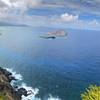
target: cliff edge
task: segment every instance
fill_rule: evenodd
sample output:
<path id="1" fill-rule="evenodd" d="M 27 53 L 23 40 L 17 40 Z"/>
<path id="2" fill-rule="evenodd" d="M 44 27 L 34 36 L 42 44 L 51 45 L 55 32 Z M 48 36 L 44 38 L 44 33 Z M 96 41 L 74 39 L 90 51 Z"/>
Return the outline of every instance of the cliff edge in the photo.
<path id="1" fill-rule="evenodd" d="M 23 88 L 18 88 L 17 86 L 15 87 L 11 85 L 11 82 L 15 80 L 16 81 L 15 77 L 12 76 L 12 73 L 11 73 L 5 69 L 4 69 L 0 67 L 0 100 L 21 100 L 22 99 L 22 95 L 27 96 L 31 94 L 28 94 L 27 90 Z"/>

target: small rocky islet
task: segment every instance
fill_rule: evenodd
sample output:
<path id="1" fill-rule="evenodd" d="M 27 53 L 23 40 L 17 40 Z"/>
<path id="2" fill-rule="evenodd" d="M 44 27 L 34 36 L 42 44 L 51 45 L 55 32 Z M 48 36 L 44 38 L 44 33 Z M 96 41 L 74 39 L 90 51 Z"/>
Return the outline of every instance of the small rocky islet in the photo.
<path id="1" fill-rule="evenodd" d="M 40 38 L 49 39 L 55 39 L 57 37 L 66 37 L 68 34 L 63 30 L 58 30 L 60 31 L 48 32 L 48 33 L 41 36 L 40 37 Z"/>
<path id="2" fill-rule="evenodd" d="M 22 100 L 22 95 L 27 96 L 31 94 L 32 93 L 28 93 L 28 91 L 24 88 L 20 88 L 17 86 L 12 86 L 11 83 L 12 81 L 16 81 L 15 77 L 12 76 L 12 73 L 1 67 L 0 68 L 0 100 Z"/>

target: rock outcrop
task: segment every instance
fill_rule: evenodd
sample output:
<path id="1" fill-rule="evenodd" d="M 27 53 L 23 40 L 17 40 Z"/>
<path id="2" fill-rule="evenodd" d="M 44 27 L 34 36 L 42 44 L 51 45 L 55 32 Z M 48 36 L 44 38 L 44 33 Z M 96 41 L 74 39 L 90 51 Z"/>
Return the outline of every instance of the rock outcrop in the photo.
<path id="1" fill-rule="evenodd" d="M 16 81 L 15 77 L 12 76 L 12 73 L 11 73 L 5 69 L 4 69 L 0 67 L 0 100 L 21 100 L 22 99 L 22 95 L 27 96 L 29 95 L 26 89 L 22 88 L 18 88 L 18 86 L 16 86 L 17 89 L 14 88 L 14 86 L 11 85 L 11 81 L 15 80 Z"/>

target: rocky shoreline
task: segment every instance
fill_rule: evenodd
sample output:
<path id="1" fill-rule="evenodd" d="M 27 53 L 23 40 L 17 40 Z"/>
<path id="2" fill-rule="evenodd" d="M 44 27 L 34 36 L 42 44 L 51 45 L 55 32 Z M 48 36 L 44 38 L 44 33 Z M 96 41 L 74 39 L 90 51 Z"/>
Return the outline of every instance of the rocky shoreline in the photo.
<path id="1" fill-rule="evenodd" d="M 22 95 L 27 96 L 31 94 L 33 92 L 31 91 L 27 91 L 27 90 L 23 88 L 19 88 L 18 86 L 12 86 L 11 83 L 12 81 L 16 81 L 15 77 L 12 76 L 12 73 L 11 73 L 5 69 L 4 70 L 1 66 L 0 68 L 0 100 L 22 100 Z"/>

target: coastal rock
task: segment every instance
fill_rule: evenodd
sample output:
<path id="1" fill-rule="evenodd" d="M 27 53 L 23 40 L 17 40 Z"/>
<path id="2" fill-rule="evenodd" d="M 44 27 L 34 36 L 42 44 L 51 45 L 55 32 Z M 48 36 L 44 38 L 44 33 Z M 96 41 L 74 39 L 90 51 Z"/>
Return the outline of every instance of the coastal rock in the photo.
<path id="1" fill-rule="evenodd" d="M 48 32 L 48 33 L 41 36 L 40 37 L 40 38 L 49 39 L 55 39 L 57 37 L 66 37 L 67 35 L 67 34 L 64 30 L 61 30 L 53 32 Z"/>
<path id="2" fill-rule="evenodd" d="M 54 36 L 57 37 L 57 36 L 61 37 L 65 37 L 67 34 L 64 30 L 61 30 L 53 32 L 48 32 L 49 37 L 50 36 Z"/>
<path id="3" fill-rule="evenodd" d="M 23 88 L 19 88 L 20 89 L 15 90 L 14 86 L 11 85 L 11 81 L 15 80 L 14 81 L 16 80 L 15 77 L 12 76 L 12 73 L 11 73 L 5 69 L 4 69 L 0 67 L 0 100 L 21 100 L 22 99 L 22 95 L 26 96 L 30 95 L 27 90 Z M 17 85 L 16 88 L 18 88 L 18 87 Z"/>

